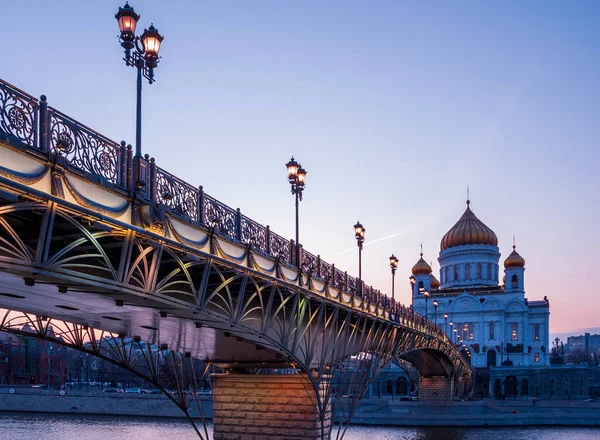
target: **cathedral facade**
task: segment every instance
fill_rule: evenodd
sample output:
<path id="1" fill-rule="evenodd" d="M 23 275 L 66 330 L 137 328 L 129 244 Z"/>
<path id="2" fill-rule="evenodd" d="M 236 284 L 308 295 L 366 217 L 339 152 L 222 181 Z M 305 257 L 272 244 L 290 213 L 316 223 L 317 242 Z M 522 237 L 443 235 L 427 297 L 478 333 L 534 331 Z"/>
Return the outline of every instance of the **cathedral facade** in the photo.
<path id="1" fill-rule="evenodd" d="M 528 300 L 525 295 L 525 261 L 516 250 L 515 245 L 503 264 L 504 277 L 500 278 L 500 254 L 497 235 L 474 215 L 467 199 L 467 206 L 462 218 L 442 237 L 438 261 L 440 266 L 439 280 L 433 275 L 431 266 L 421 257 L 412 269 L 411 281 L 413 310 L 439 325 L 453 342 L 458 343 L 466 357 L 471 360 L 472 366 L 481 368 L 499 366 L 542 367 L 550 364 L 549 318 L 549 300 L 545 297 L 541 300 Z"/>

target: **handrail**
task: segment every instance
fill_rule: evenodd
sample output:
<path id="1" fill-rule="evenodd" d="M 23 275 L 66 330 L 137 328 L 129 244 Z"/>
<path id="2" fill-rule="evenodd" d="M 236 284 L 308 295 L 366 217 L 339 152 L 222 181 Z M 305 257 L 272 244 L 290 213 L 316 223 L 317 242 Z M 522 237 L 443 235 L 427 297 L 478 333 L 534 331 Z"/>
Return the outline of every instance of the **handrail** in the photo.
<path id="1" fill-rule="evenodd" d="M 354 296 L 366 303 L 387 310 L 391 319 L 404 325 L 427 332 L 445 340 L 446 336 L 439 326 L 435 325 L 409 308 L 393 300 L 336 267 L 304 249 L 292 240 L 287 239 L 271 231 L 269 226 L 263 226 L 204 192 L 202 187 L 195 187 L 159 167 L 148 156 L 131 159 L 131 147 L 116 142 L 47 105 L 45 95 L 38 101 L 32 96 L 0 79 L 0 131 L 30 148 L 64 157 L 72 167 L 129 191 L 141 191 L 148 199 L 161 205 L 174 215 L 195 224 L 211 227 L 220 234 L 242 243 L 257 251 L 272 256 L 331 287 Z"/>

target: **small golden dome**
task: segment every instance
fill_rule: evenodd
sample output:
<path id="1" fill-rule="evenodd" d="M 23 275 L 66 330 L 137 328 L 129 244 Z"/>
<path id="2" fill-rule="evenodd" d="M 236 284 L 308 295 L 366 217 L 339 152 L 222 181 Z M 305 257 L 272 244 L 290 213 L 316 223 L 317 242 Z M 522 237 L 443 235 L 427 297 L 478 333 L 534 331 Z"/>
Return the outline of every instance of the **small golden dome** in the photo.
<path id="1" fill-rule="evenodd" d="M 476 217 L 474 213 L 470 210 L 470 200 L 467 200 L 467 208 L 459 220 L 443 237 L 440 244 L 441 250 L 451 247 L 464 245 L 483 244 L 497 246 L 498 242 L 497 236 L 492 230 Z"/>
<path id="2" fill-rule="evenodd" d="M 420 257 L 420 258 L 417 263 L 413 266 L 412 270 L 412 274 L 415 275 L 429 275 L 433 272 L 431 267 L 422 257 L 423 254 L 421 252 Z"/>
<path id="3" fill-rule="evenodd" d="M 513 250 L 512 252 L 507 258 L 504 262 L 504 267 L 508 269 L 509 268 L 523 268 L 525 264 L 525 261 L 516 250 L 516 246 L 513 245 Z"/>
<path id="4" fill-rule="evenodd" d="M 432 289 L 439 289 L 441 285 L 438 279 L 432 274 L 430 276 L 430 284 Z"/>

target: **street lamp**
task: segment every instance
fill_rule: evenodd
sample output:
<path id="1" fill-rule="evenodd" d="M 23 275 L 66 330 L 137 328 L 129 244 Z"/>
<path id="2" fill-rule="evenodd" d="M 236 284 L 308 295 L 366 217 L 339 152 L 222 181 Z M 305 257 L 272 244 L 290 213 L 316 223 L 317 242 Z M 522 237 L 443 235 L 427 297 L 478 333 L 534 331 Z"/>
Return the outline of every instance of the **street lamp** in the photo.
<path id="1" fill-rule="evenodd" d="M 136 36 L 135 32 L 140 15 L 138 15 L 130 5 L 126 2 L 125 6 L 119 9 L 115 17 L 118 21 L 119 29 L 121 33 L 119 38 L 121 45 L 125 50 L 125 56 L 124 60 L 126 65 L 137 68 L 137 100 L 136 123 L 136 149 L 135 153 L 136 157 L 141 156 L 141 109 L 142 75 L 148 80 L 149 84 L 154 83 L 154 70 L 157 66 L 159 61 L 158 55 L 161 43 L 165 39 L 152 24 L 148 29 L 144 29 L 144 31 L 140 37 Z"/>
<path id="2" fill-rule="evenodd" d="M 302 195 L 305 184 L 306 170 L 292 157 L 290 161 L 285 164 L 288 172 L 288 181 L 291 186 L 291 193 L 295 195 L 295 240 L 296 250 L 295 255 L 296 261 L 296 265 L 299 266 L 299 203 L 302 199 Z"/>
<path id="3" fill-rule="evenodd" d="M 395 274 L 398 264 L 399 260 L 396 258 L 394 254 L 392 254 L 389 258 L 390 262 L 390 266 L 392 275 L 392 299 L 394 302 L 395 298 L 395 292 L 394 294 L 395 288 Z"/>
<path id="4" fill-rule="evenodd" d="M 457 338 L 458 334 L 457 336 L 457 330 L 455 327 L 453 330 L 454 335 L 453 337 L 453 341 L 451 342 L 455 342 Z M 452 322 L 450 324 L 452 327 Z"/>
<path id="5" fill-rule="evenodd" d="M 425 307 L 426 305 L 425 312 L 425 318 L 428 319 L 428 299 L 430 295 L 429 291 L 427 289 L 423 289 L 423 291 L 422 292 L 425 298 Z"/>
<path id="6" fill-rule="evenodd" d="M 437 308 L 439 304 L 437 300 L 435 300 L 433 301 L 434 311 L 434 323 L 437 327 Z"/>
<path id="7" fill-rule="evenodd" d="M 359 296 L 362 297 L 362 264 L 361 257 L 366 229 L 363 226 L 358 220 L 357 223 L 354 225 L 355 237 L 356 238 L 359 251 L 359 277 L 358 281 L 359 287 L 358 285 Z"/>
<path id="8" fill-rule="evenodd" d="M 444 332 L 447 336 L 447 323 L 448 315 L 446 312 L 444 315 Z"/>

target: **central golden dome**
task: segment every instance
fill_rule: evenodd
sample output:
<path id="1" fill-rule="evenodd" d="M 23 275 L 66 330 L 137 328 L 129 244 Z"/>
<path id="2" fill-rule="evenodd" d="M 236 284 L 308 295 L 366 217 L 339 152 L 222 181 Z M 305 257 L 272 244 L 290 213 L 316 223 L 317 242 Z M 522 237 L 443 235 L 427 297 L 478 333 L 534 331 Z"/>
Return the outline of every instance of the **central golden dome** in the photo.
<path id="1" fill-rule="evenodd" d="M 467 207 L 464 213 L 458 221 L 444 236 L 441 241 L 441 250 L 451 247 L 464 245 L 483 244 L 497 246 L 498 242 L 497 236 L 492 230 L 476 217 L 474 213 L 470 210 L 470 201 L 467 199 Z"/>

